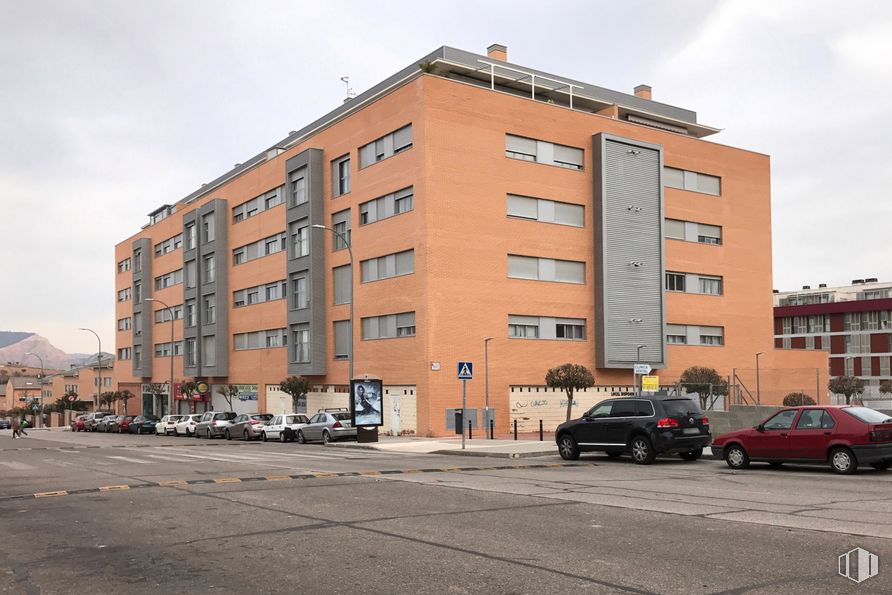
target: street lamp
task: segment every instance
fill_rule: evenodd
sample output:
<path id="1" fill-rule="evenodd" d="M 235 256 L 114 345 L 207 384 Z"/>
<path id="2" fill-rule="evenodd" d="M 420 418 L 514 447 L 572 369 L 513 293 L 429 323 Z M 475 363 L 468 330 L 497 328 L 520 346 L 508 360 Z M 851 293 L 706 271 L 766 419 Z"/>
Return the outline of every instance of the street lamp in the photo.
<path id="1" fill-rule="evenodd" d="M 634 375 L 635 387 L 636 396 L 640 396 L 641 391 L 640 390 L 640 385 L 638 380 L 638 376 L 637 371 Z M 636 363 L 640 363 L 640 355 L 641 349 L 646 348 L 648 345 L 640 344 L 642 345 L 637 345 L 636 350 Z"/>
<path id="2" fill-rule="evenodd" d="M 760 375 L 759 358 L 764 352 L 758 352 L 755 354 L 756 364 L 756 378 L 757 400 L 757 404 L 761 404 L 760 393 Z"/>
<path id="3" fill-rule="evenodd" d="M 350 340 L 348 364 L 348 385 L 353 378 L 354 364 L 354 335 L 355 331 L 354 326 L 354 261 L 350 241 L 342 234 L 332 228 L 319 224 L 313 224 L 311 228 L 326 230 L 331 232 L 341 239 L 348 251 L 350 263 L 350 304 L 349 308 L 350 332 Z"/>
<path id="4" fill-rule="evenodd" d="M 490 412 L 489 403 L 488 380 L 488 342 L 494 339 L 492 337 L 484 337 L 485 368 L 484 366 L 485 374 L 485 398 L 484 421 L 484 431 L 486 432 L 490 426 Z M 494 437 L 490 434 L 490 440 Z"/>
<path id="5" fill-rule="evenodd" d="M 162 300 L 155 298 L 148 297 L 143 299 L 144 301 L 153 302 L 157 302 L 166 308 L 170 317 L 170 383 L 168 389 L 168 394 L 167 413 L 172 415 L 173 403 L 174 379 L 174 365 L 173 361 L 175 348 L 174 345 L 174 313 L 172 308 Z"/>
<path id="6" fill-rule="evenodd" d="M 40 360 L 41 365 L 40 386 L 41 386 L 40 393 L 39 403 L 42 409 L 43 401 L 43 391 L 42 387 L 44 383 L 44 379 L 45 373 L 44 364 L 43 360 L 41 356 L 35 353 L 31 352 L 27 352 L 23 355 L 30 355 L 36 357 Z"/>
<path id="7" fill-rule="evenodd" d="M 99 336 L 96 332 L 91 329 L 87 328 L 79 328 L 79 330 L 90 332 L 96 336 L 98 343 L 99 347 L 98 356 L 97 354 L 98 362 L 98 379 L 97 398 L 96 403 L 93 407 L 98 407 L 99 397 L 101 393 L 102 385 L 102 374 L 101 370 L 102 360 L 102 355 L 101 340 Z"/>

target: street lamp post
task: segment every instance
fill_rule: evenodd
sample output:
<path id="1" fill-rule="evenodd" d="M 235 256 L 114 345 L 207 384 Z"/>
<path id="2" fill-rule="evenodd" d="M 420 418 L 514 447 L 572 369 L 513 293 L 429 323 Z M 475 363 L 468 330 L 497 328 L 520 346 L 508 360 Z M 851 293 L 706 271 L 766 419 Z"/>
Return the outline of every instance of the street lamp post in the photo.
<path id="1" fill-rule="evenodd" d="M 41 365 L 40 386 L 40 391 L 39 404 L 41 408 L 41 412 L 42 414 L 43 398 L 43 389 L 45 372 L 44 363 L 42 357 L 38 354 L 31 352 L 27 352 L 23 355 L 30 355 L 36 357 L 40 360 Z M 34 416 L 39 419 L 40 419 L 40 416 Z M 40 423 L 40 421 L 37 422 Z"/>
<path id="2" fill-rule="evenodd" d="M 484 366 L 485 376 L 485 398 L 484 421 L 484 432 L 487 432 L 490 426 L 490 410 L 489 403 L 488 380 L 488 342 L 494 339 L 491 337 L 484 337 L 484 346 L 485 362 Z M 492 439 L 492 434 L 490 434 L 490 439 Z"/>
<path id="3" fill-rule="evenodd" d="M 332 228 L 319 224 L 315 224 L 311 227 L 317 229 L 327 230 L 339 237 L 346 247 L 348 251 L 350 263 L 350 302 L 349 309 L 350 331 L 350 340 L 348 364 L 348 387 L 353 378 L 354 370 L 354 335 L 355 331 L 354 326 L 354 262 L 350 240 L 340 233 Z"/>
<path id="4" fill-rule="evenodd" d="M 634 375 L 635 388 L 635 392 L 636 396 L 640 396 L 641 392 L 640 390 L 640 386 L 637 371 Z M 642 349 L 647 347 L 647 345 L 640 344 L 642 345 L 637 345 L 636 350 L 636 363 L 640 363 L 640 353 Z"/>
<path id="5" fill-rule="evenodd" d="M 175 348 L 174 347 L 174 313 L 172 308 L 162 300 L 155 298 L 148 297 L 143 299 L 145 301 L 161 303 L 163 307 L 166 308 L 170 317 L 170 383 L 168 389 L 168 396 L 167 411 L 168 415 L 172 414 L 173 404 L 174 378 L 174 365 L 173 361 Z"/>
<path id="6" fill-rule="evenodd" d="M 756 364 L 756 378 L 757 400 L 757 404 L 761 404 L 760 391 L 760 373 L 759 358 L 764 352 L 758 352 L 755 354 Z"/>
<path id="7" fill-rule="evenodd" d="M 99 350 L 97 355 L 98 361 L 98 385 L 96 396 L 97 398 L 94 407 L 98 407 L 99 397 L 101 393 L 102 385 L 102 373 L 101 369 L 102 361 L 102 355 L 101 340 L 99 336 L 96 332 L 91 329 L 87 328 L 79 328 L 78 330 L 90 332 L 96 336 L 98 342 Z"/>

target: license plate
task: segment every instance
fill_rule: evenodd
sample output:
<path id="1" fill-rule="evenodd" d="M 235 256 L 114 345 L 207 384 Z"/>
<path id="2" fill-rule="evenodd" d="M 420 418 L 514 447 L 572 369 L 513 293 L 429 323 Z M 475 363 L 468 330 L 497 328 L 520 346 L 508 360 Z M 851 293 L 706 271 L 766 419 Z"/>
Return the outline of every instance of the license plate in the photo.
<path id="1" fill-rule="evenodd" d="M 699 428 L 684 428 L 683 431 L 684 434 L 699 434 L 700 432 Z"/>

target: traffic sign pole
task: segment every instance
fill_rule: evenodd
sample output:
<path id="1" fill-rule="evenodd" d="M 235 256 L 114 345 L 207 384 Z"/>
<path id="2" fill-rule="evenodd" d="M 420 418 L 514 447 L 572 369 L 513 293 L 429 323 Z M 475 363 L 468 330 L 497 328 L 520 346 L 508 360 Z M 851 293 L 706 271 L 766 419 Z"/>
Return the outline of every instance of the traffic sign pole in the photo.
<path id="1" fill-rule="evenodd" d="M 465 447 L 465 440 L 464 421 L 466 414 L 466 388 L 467 380 L 462 380 L 462 414 L 461 418 L 462 422 L 461 424 L 462 428 L 461 437 L 462 435 L 462 445 L 461 447 L 464 451 Z"/>

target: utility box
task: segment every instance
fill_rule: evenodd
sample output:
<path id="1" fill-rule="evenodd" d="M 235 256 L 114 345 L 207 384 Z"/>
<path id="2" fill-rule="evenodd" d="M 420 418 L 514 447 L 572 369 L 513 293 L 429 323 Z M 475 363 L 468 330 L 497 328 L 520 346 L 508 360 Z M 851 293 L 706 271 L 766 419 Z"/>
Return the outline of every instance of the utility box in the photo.
<path id="1" fill-rule="evenodd" d="M 463 409 L 454 409 L 454 422 L 455 434 L 462 434 L 464 426 L 463 419 Z"/>

